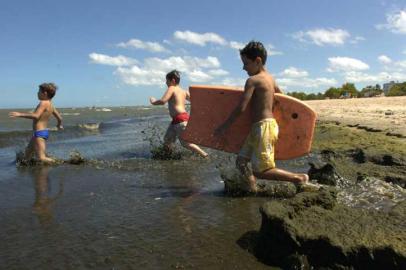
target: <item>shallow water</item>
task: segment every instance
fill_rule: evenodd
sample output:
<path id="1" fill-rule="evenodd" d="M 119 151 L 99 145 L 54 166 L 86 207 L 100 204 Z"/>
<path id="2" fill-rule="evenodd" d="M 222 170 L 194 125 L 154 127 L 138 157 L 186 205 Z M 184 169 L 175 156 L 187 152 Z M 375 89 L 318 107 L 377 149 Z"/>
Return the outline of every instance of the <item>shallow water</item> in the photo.
<path id="1" fill-rule="evenodd" d="M 151 155 L 151 143 L 158 143 L 169 121 L 164 109 L 127 108 L 114 108 L 109 112 L 86 109 L 65 110 L 65 131 L 52 132 L 48 146 L 49 154 L 66 160 L 71 152 L 77 149 L 89 162 L 84 165 L 63 165 L 51 167 L 16 167 L 14 161 L 16 152 L 24 147 L 30 136 L 30 122 L 19 119 L 20 123 L 5 118 L 0 134 L 0 219 L 2 246 L 0 265 L 5 269 L 189 269 L 274 269 L 258 261 L 251 253 L 245 237 L 259 230 L 261 220 L 259 208 L 267 199 L 259 197 L 228 197 L 223 194 L 223 186 L 218 167 L 233 167 L 234 156 L 209 150 L 211 156 L 208 161 L 181 149 L 182 160 L 152 160 Z M 309 161 L 318 161 L 318 156 L 310 156 L 277 164 L 283 168 L 294 171 L 307 171 Z M 372 189 L 366 185 L 358 189 L 350 188 L 359 194 L 367 194 Z M 362 207 L 351 199 L 352 193 L 344 196 L 343 202 Z M 388 196 L 390 205 L 402 199 L 405 195 Z M 98 128 L 83 126 L 98 123 Z M 373 200 L 367 206 L 375 205 Z"/>

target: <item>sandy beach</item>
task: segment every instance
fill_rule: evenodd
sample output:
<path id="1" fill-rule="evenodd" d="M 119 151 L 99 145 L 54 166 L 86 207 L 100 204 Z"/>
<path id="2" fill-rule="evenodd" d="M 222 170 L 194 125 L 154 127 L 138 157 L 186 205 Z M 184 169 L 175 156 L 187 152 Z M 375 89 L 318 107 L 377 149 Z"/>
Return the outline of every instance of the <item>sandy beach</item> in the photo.
<path id="1" fill-rule="evenodd" d="M 306 103 L 314 109 L 318 114 L 318 119 L 322 121 L 337 121 L 344 125 L 356 125 L 360 128 L 373 129 L 371 130 L 382 131 L 390 135 L 394 135 L 406 137 L 406 96 L 399 97 L 386 97 L 364 98 L 344 99 L 318 100 L 306 101 Z"/>

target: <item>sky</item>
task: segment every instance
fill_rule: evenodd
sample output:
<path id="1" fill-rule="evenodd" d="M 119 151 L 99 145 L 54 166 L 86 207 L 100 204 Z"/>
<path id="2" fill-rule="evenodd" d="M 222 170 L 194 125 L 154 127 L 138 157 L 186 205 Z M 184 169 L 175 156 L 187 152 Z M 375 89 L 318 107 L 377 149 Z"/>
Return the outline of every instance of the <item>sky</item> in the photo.
<path id="1" fill-rule="evenodd" d="M 148 105 L 150 96 L 160 98 L 165 90 L 165 74 L 175 68 L 181 72 L 181 87 L 185 89 L 196 84 L 243 86 L 247 77 L 240 60 L 239 49 L 252 40 L 260 41 L 266 46 L 268 53 L 266 68 L 275 78 L 277 83 L 285 92 L 300 91 L 307 93 L 323 93 L 330 87 L 338 87 L 347 82 L 354 83 L 358 90 L 368 85 L 382 84 L 391 81 L 406 82 L 406 0 L 364 0 L 301 0 L 213 1 L 173 0 L 169 1 L 81 0 L 58 1 L 2 0 L 0 4 L 0 108 L 31 108 L 37 104 L 38 85 L 44 82 L 55 82 L 59 87 L 53 103 L 59 107 Z"/>

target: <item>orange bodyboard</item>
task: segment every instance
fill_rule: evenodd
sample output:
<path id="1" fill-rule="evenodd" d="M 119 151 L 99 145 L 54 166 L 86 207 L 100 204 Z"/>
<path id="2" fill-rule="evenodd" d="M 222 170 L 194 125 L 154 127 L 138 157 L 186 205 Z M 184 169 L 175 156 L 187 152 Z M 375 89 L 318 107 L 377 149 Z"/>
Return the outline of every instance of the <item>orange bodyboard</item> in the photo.
<path id="1" fill-rule="evenodd" d="M 191 106 L 190 118 L 186 129 L 181 136 L 183 140 L 203 146 L 223 151 L 234 153 L 238 153 L 244 142 L 250 130 L 252 124 L 250 104 L 245 112 L 239 116 L 237 120 L 233 123 L 224 135 L 220 137 L 213 135 L 215 129 L 224 122 L 239 103 L 243 93 L 241 89 L 231 87 L 219 86 L 194 85 L 189 87 Z M 275 94 L 274 108 L 273 113 L 279 127 L 279 135 L 277 143 L 275 147 L 275 158 L 279 160 L 293 159 L 310 153 L 316 119 L 316 114 L 309 106 L 297 99 L 283 94 Z"/>

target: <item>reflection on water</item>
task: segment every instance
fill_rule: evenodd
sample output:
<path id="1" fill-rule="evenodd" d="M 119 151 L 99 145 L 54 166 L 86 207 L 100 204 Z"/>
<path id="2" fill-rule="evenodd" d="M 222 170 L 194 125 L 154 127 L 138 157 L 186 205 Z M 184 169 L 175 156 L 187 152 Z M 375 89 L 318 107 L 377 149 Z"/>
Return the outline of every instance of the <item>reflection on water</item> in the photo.
<path id="1" fill-rule="evenodd" d="M 52 224 L 54 216 L 53 209 L 54 202 L 63 194 L 63 182 L 61 179 L 59 182 L 58 191 L 53 195 L 51 181 L 49 177 L 50 166 L 38 166 L 33 168 L 32 173 L 35 192 L 35 200 L 33 206 L 33 213 L 37 216 L 39 223 L 43 226 L 48 226 Z"/>

